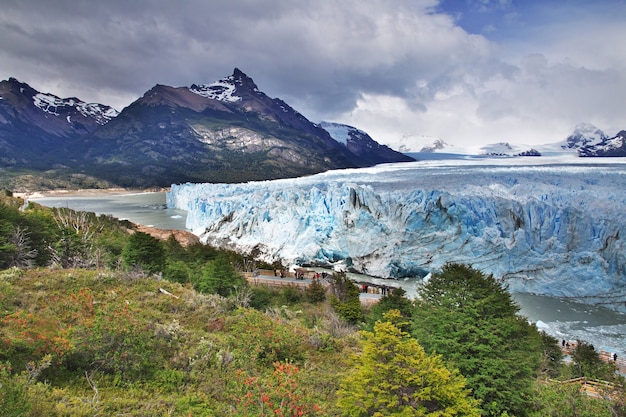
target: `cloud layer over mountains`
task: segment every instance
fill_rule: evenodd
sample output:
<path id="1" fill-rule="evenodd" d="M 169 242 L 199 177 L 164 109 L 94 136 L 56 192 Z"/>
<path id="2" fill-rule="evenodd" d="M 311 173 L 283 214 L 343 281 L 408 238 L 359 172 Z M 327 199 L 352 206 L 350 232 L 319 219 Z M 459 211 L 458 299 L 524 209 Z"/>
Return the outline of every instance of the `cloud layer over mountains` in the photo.
<path id="1" fill-rule="evenodd" d="M 361 127 L 380 142 L 395 147 L 402 135 L 409 133 L 436 136 L 452 143 L 468 142 L 481 144 L 499 141 L 542 143 L 546 138 L 565 137 L 578 122 L 591 122 L 613 136 L 623 125 L 622 98 L 626 92 L 626 53 L 617 47 L 626 36 L 623 21 L 626 5 L 619 0 L 553 2 L 534 1 L 467 1 L 461 9 L 457 2 L 428 0 L 401 2 L 381 0 L 296 2 L 281 0 L 259 2 L 210 0 L 77 2 L 68 0 L 24 1 L 4 1 L 0 18 L 0 78 L 13 77 L 61 97 L 76 96 L 122 109 L 156 83 L 179 86 L 213 81 L 237 66 L 254 78 L 270 96 L 284 99 L 311 120 L 333 120 Z"/>

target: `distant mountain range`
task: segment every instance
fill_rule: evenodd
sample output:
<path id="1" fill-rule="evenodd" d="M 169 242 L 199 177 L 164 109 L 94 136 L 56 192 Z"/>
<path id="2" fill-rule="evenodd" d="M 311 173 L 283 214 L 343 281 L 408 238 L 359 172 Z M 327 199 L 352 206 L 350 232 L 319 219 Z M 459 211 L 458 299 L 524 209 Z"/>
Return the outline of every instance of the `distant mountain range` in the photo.
<path id="1" fill-rule="evenodd" d="M 420 153 L 443 153 L 466 154 L 500 157 L 529 156 L 541 156 L 545 153 L 566 152 L 576 153 L 581 157 L 626 157 L 626 131 L 622 130 L 614 136 L 610 137 L 593 125 L 588 123 L 581 123 L 575 127 L 574 131 L 566 139 L 553 143 L 532 146 L 528 145 L 514 145 L 507 142 L 501 142 L 483 146 L 476 152 L 451 145 L 438 138 L 416 135 L 406 135 L 402 138 L 404 143 L 400 150 L 420 160 Z M 410 150 L 407 143 L 413 143 L 415 151 Z"/>
<path id="2" fill-rule="evenodd" d="M 14 78 L 0 82 L 0 170 L 64 170 L 70 173 L 80 173 L 124 187 L 153 187 L 185 182 L 237 182 L 303 176 L 331 169 L 372 166 L 379 163 L 413 161 L 411 157 L 379 144 L 364 132 L 346 125 L 324 124 L 335 134 L 342 132 L 338 139 L 321 125 L 312 123 L 282 100 L 269 97 L 260 91 L 252 79 L 236 68 L 232 75 L 213 83 L 185 87 L 155 86 L 121 112 L 101 104 L 88 104 L 76 98 L 62 99 L 53 95 L 39 92 Z"/>
<path id="3" fill-rule="evenodd" d="M 426 153 L 467 153 L 462 149 L 437 138 L 413 135 L 402 137 L 399 152 L 377 142 L 362 130 L 342 124 L 326 122 L 315 124 L 280 99 L 267 97 L 243 71 L 235 69 L 232 75 L 213 83 L 178 87 L 157 85 L 120 112 L 103 104 L 87 103 L 77 98 L 63 98 L 40 92 L 14 78 L 0 82 L 0 173 L 39 173 L 42 178 L 53 175 L 80 176 L 104 181 L 108 184 L 126 187 L 157 187 L 186 182 L 239 182 L 304 176 L 332 169 L 370 166 L 382 163 L 411 161 Z M 482 147 L 477 154 L 491 156 L 540 156 L 546 152 L 574 152 L 583 157 L 626 156 L 626 130 L 610 137 L 591 124 L 580 124 L 566 140 L 536 148 L 503 142 Z"/>

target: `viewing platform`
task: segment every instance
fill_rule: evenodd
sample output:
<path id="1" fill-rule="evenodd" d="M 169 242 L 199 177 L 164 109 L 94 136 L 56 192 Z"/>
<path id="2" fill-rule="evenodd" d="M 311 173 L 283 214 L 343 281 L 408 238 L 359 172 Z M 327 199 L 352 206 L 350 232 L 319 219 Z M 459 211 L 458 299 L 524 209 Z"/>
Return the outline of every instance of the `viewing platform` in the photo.
<path id="1" fill-rule="evenodd" d="M 296 268 L 293 272 L 281 270 L 271 270 L 259 269 L 253 272 L 243 272 L 244 276 L 250 285 L 265 285 L 273 287 L 295 286 L 303 290 L 311 284 L 316 279 L 326 287 L 330 287 L 330 277 L 315 271 L 302 268 Z M 354 282 L 360 288 L 360 302 L 364 305 L 370 305 L 378 302 L 392 288 L 394 287 L 361 282 Z"/>
<path id="2" fill-rule="evenodd" d="M 619 373 L 626 376 L 626 358 L 620 357 L 614 352 L 607 348 L 601 347 L 598 352 L 600 359 L 606 363 L 613 363 L 616 367 Z M 577 341 L 570 341 L 562 340 L 561 345 L 561 349 L 564 355 L 569 356 L 575 349 L 578 343 Z"/>

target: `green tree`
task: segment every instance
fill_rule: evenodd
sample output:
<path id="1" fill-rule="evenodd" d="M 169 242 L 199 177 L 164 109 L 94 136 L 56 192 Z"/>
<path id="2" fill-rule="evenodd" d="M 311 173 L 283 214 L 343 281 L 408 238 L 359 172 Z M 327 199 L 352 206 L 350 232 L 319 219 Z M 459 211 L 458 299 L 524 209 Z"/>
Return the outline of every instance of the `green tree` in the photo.
<path id="1" fill-rule="evenodd" d="M 367 326 L 368 330 L 372 330 L 376 322 L 382 320 L 385 313 L 391 310 L 398 310 L 403 317 L 407 319 L 407 326 L 408 328 L 409 320 L 413 313 L 413 304 L 406 296 L 406 291 L 401 288 L 392 288 L 377 303 L 373 305 L 366 318 Z M 409 329 L 404 327 L 402 330 L 408 331 Z"/>
<path id="2" fill-rule="evenodd" d="M 184 284 L 185 283 L 190 282 L 191 278 L 192 272 L 188 265 L 182 261 L 168 261 L 164 271 L 164 278 L 170 281 Z"/>
<path id="3" fill-rule="evenodd" d="M 310 302 L 316 304 L 325 301 L 326 297 L 326 288 L 322 285 L 318 279 L 313 279 L 310 285 L 307 286 L 305 290 L 305 298 Z"/>
<path id="4" fill-rule="evenodd" d="M 122 259 L 127 266 L 134 267 L 138 267 L 149 273 L 155 273 L 164 271 L 166 261 L 164 249 L 162 243 L 154 237 L 146 233 L 140 232 L 135 232 L 129 238 L 122 251 Z"/>
<path id="5" fill-rule="evenodd" d="M 40 210 L 30 209 L 20 211 L 17 203 L 22 200 L 14 199 L 6 202 L 0 202 L 0 268 L 6 268 L 12 266 L 22 267 L 45 266 L 50 260 L 50 253 L 49 246 L 57 239 L 55 233 L 59 231 L 51 217 Z"/>
<path id="6" fill-rule="evenodd" d="M 358 323 L 363 317 L 361 305 L 359 297 L 359 288 L 347 277 L 345 273 L 340 273 L 336 274 L 333 274 L 332 279 L 330 303 L 336 313 L 349 323 Z"/>
<path id="7" fill-rule="evenodd" d="M 571 365 L 573 377 L 586 377 L 607 380 L 611 380 L 615 379 L 615 373 L 616 369 L 614 363 L 606 363 L 601 359 L 599 354 L 593 345 L 584 341 L 578 340 L 575 347 L 571 353 L 571 357 L 573 362 Z"/>
<path id="8" fill-rule="evenodd" d="M 560 376 L 562 367 L 563 356 L 564 356 L 558 340 L 552 336 L 542 331 L 540 332 L 543 350 L 543 354 L 541 364 L 541 370 L 548 378 L 556 378 Z"/>
<path id="9" fill-rule="evenodd" d="M 229 296 L 237 289 L 241 289 L 247 286 L 247 282 L 243 276 L 236 271 L 226 256 L 218 255 L 216 259 L 207 263 L 202 270 L 201 274 L 194 283 L 195 288 L 200 292 L 212 294 L 218 294 L 225 297 Z"/>
<path id="10" fill-rule="evenodd" d="M 405 416 L 479 416 L 478 402 L 470 397 L 464 377 L 455 370 L 449 370 L 439 355 L 427 355 L 419 343 L 397 325 L 401 316 L 399 311 L 393 310 L 385 314 L 385 322 L 380 321 L 375 324 L 373 333 L 362 331 L 362 354 L 353 356 L 354 370 L 342 380 L 338 394 L 338 406 L 345 416 Z"/>
<path id="11" fill-rule="evenodd" d="M 481 400 L 485 415 L 499 416 L 505 412 L 518 416 L 526 416 L 531 403 L 533 382 L 539 367 L 542 353 L 541 338 L 535 327 L 529 324 L 526 318 L 516 315 L 519 309 L 504 286 L 493 277 L 465 265 L 446 264 L 440 273 L 434 274 L 419 292 L 420 298 L 416 303 L 412 324 L 412 333 L 428 352 L 436 352 L 456 366 L 467 379 L 475 397 Z"/>
<path id="12" fill-rule="evenodd" d="M 174 234 L 170 234 L 168 238 L 164 243 L 164 249 L 166 254 L 169 259 L 180 260 L 184 259 L 185 249 L 181 244 L 176 238 Z"/>

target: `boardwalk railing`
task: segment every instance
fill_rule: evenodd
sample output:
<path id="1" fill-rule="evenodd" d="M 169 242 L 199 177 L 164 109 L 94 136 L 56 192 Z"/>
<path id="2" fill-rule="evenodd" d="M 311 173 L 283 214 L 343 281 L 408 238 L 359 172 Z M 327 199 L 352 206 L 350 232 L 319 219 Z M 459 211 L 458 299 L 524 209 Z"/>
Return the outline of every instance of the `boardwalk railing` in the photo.
<path id="1" fill-rule="evenodd" d="M 618 392 L 617 387 L 613 384 L 606 381 L 595 380 L 591 380 L 585 377 L 581 377 L 563 381 L 552 381 L 564 384 L 581 384 L 581 392 L 591 397 L 608 399 L 612 400 Z"/>
<path id="2" fill-rule="evenodd" d="M 274 271 L 270 270 L 258 270 L 254 272 L 244 272 L 242 273 L 250 285 L 265 285 L 273 287 L 295 286 L 303 290 L 313 282 L 312 277 L 308 278 L 309 274 L 304 274 L 302 278 L 296 278 L 292 272 L 288 274 L 283 272 L 283 277 L 281 278 L 279 273 L 274 274 Z M 373 293 L 361 293 L 359 298 L 361 303 L 365 305 L 375 304 L 383 296 L 379 293 Z M 319 282 L 326 287 L 330 286 L 330 283 L 320 278 Z"/>

